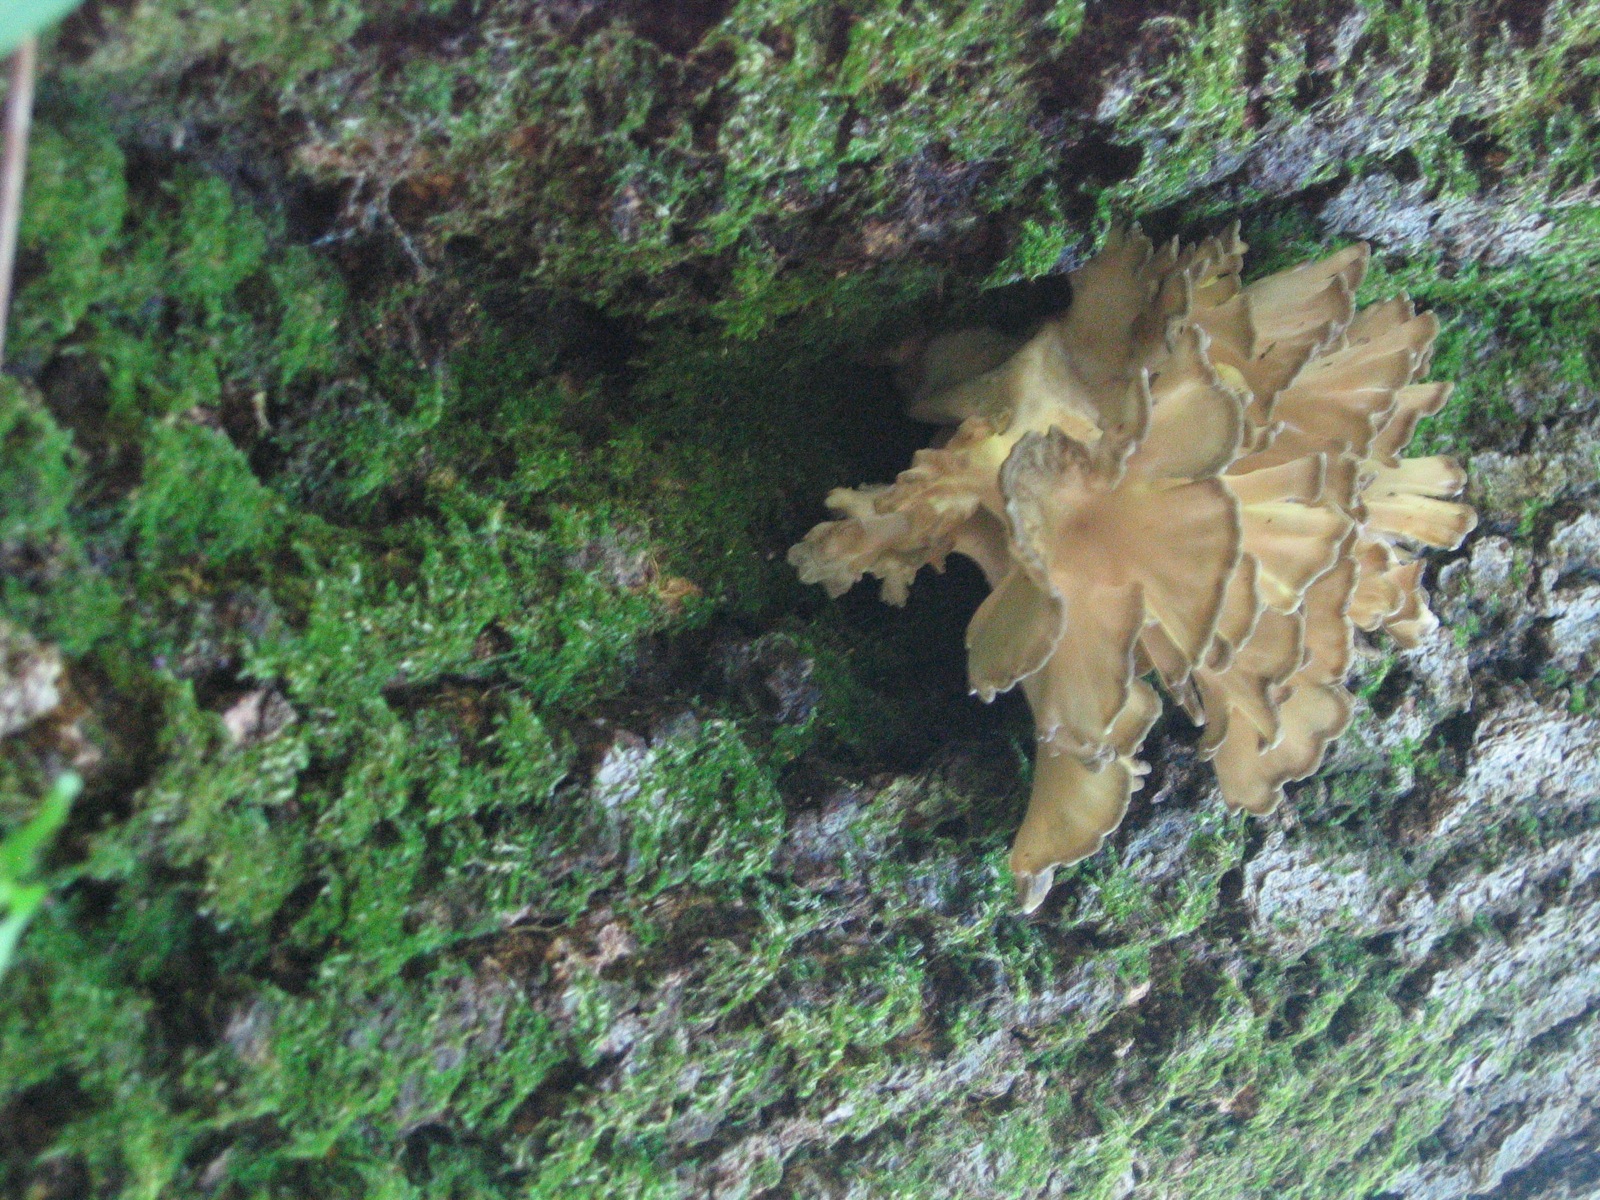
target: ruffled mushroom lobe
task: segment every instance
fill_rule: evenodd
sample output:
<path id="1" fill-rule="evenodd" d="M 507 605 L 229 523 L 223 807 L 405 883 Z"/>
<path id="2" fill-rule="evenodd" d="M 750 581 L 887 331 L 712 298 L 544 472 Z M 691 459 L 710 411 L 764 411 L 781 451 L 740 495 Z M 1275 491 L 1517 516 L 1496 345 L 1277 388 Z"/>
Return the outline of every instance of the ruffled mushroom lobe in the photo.
<path id="1" fill-rule="evenodd" d="M 1035 760 L 1033 785 L 1027 811 L 1013 843 L 1009 864 L 1016 884 L 1019 908 L 1031 913 L 1047 895 L 1056 867 L 1070 865 L 1096 852 L 1125 815 L 1131 793 L 1139 787 L 1146 769 L 1129 754 L 1120 754 L 1097 768 L 1070 753 L 1054 753 L 1043 746 Z M 1152 687 L 1136 679 L 1129 694 L 1129 702 L 1117 722 L 1112 737 L 1115 742 L 1135 746 L 1142 742 L 1160 712 L 1160 700 Z"/>
<path id="2" fill-rule="evenodd" d="M 1239 277 L 1245 249 L 1236 229 L 1191 247 L 1154 247 L 1137 229 L 1112 234 L 1102 252 L 1072 274 L 1073 305 L 1023 341 L 982 329 L 934 337 L 903 373 L 914 418 L 957 427 L 940 448 L 921 451 L 892 485 L 836 490 L 827 498 L 838 519 L 819 525 L 789 553 L 802 578 L 838 594 L 868 573 L 882 580 L 884 600 L 902 604 L 914 573 L 957 552 L 976 560 L 992 590 L 967 627 L 969 684 L 984 701 L 1020 685 L 1032 710 L 1038 741 L 1032 795 L 1010 857 L 1021 906 L 1029 912 L 1045 897 L 1056 869 L 1094 853 L 1120 822 L 1145 769 L 1136 757 L 1161 708 L 1148 672 L 1199 725 L 1227 805 L 1261 813 L 1280 803 L 1285 784 L 1314 773 L 1354 710 L 1345 684 L 1356 629 L 1383 630 L 1408 647 L 1437 625 L 1422 589 L 1423 548 L 1458 546 L 1477 518 L 1459 499 L 1466 476 L 1451 459 L 1402 457 L 1418 423 L 1444 406 L 1450 384 L 1424 382 L 1438 323 L 1401 296 L 1357 311 L 1354 299 L 1369 257 L 1364 244 L 1244 286 Z"/>
<path id="3" fill-rule="evenodd" d="M 1241 705 L 1242 689 L 1223 689 L 1231 711 L 1225 734 L 1211 742 L 1210 749 L 1224 800 L 1230 807 L 1260 814 L 1272 811 L 1281 802 L 1283 785 L 1310 775 L 1319 767 L 1328 746 L 1349 725 L 1354 703 L 1342 683 L 1352 656 L 1351 627 L 1345 618 L 1355 577 L 1355 563 L 1348 557 L 1320 577 L 1307 590 L 1304 607 L 1297 620 L 1301 649 L 1297 668 L 1276 686 L 1278 699 L 1270 726 L 1266 727 Z"/>

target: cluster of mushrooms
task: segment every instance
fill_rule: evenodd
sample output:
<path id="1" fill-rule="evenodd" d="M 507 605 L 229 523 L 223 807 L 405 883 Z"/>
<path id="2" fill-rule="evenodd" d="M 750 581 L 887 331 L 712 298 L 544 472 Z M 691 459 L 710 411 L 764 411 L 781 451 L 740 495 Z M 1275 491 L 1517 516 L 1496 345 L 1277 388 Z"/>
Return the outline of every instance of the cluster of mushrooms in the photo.
<path id="1" fill-rule="evenodd" d="M 1150 675 L 1203 730 L 1201 743 L 1229 807 L 1265 814 L 1280 801 L 1285 783 L 1312 775 L 1353 714 L 1346 679 L 1356 630 L 1384 630 L 1408 648 L 1437 625 L 1421 585 L 1420 548 L 1456 548 L 1476 523 L 1473 509 L 1456 501 L 1466 476 L 1451 458 L 1402 458 L 1420 418 L 1440 411 L 1451 385 L 1424 381 L 1438 324 L 1403 297 L 1357 309 L 1353 298 L 1369 257 L 1365 244 L 1243 286 L 1238 230 L 1191 247 L 1155 247 L 1137 229 L 1113 234 L 1101 253 L 1071 274 L 1072 306 L 1024 341 L 979 328 L 929 340 L 907 369 L 911 417 L 948 427 L 892 484 L 833 490 L 825 501 L 839 518 L 816 526 L 788 555 L 803 580 L 838 595 L 871 573 L 889 604 L 903 604 L 916 571 L 958 553 L 975 560 L 991 589 L 966 630 L 970 686 L 985 701 L 1020 684 L 1032 710 L 1039 744 L 1030 804 L 1009 858 L 1024 912 L 1038 907 L 1059 867 L 1093 854 L 1120 821 L 1147 767 L 1134 758 L 1161 709 Z"/>

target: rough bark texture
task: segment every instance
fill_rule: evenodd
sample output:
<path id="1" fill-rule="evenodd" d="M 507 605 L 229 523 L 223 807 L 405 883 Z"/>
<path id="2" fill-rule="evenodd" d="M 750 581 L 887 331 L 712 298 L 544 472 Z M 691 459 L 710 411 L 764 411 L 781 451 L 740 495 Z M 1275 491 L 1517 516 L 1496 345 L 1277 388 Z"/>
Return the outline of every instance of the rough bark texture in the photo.
<path id="1" fill-rule="evenodd" d="M 36 876 L 52 888 L 0 984 L 0 1190 L 32 1196 L 1037 1196 L 1573 1198 L 1600 1194 L 1600 690 L 1600 405 L 1595 71 L 1600 12 L 1588 3 L 889 3 L 722 2 L 192 3 L 87 4 L 47 43 L 0 414 L 0 835 L 20 829 L 63 768 L 88 785 Z M 1435 373 L 1461 385 L 1420 441 L 1468 461 L 1480 529 L 1430 574 L 1444 629 L 1413 653 L 1362 647 L 1357 722 L 1320 773 L 1265 822 L 1225 816 L 1181 716 L 1164 718 L 1147 745 L 1153 773 L 1106 852 L 1064 874 L 1037 914 L 1017 916 L 1002 859 L 1028 789 L 1030 723 L 1016 696 L 986 708 L 964 694 L 960 631 L 983 589 L 971 571 L 919 580 L 905 612 L 809 594 L 781 560 L 831 487 L 889 477 L 926 435 L 900 415 L 889 362 L 907 335 L 984 320 L 1015 330 L 1065 301 L 1062 274 L 1122 218 L 1164 237 L 1241 225 L 1260 273 L 1366 238 L 1376 253 L 1363 300 L 1407 290 L 1444 320 Z"/>

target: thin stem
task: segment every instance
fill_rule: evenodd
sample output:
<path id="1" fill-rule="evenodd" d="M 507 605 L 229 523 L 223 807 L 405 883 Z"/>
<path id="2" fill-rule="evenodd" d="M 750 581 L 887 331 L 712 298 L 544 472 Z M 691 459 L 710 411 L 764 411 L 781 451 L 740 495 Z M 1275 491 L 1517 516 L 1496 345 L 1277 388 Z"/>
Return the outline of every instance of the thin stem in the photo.
<path id="1" fill-rule="evenodd" d="M 4 360 L 5 332 L 10 302 L 30 117 L 32 107 L 37 45 L 35 37 L 27 37 L 20 42 L 11 59 L 4 123 L 4 142 L 0 157 L 0 365 Z"/>

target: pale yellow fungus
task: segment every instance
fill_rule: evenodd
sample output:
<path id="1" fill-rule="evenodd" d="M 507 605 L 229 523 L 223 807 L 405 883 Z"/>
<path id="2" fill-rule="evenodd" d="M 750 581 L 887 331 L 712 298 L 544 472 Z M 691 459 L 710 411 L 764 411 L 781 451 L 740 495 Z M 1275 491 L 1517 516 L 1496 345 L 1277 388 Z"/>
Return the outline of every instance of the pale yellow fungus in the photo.
<path id="1" fill-rule="evenodd" d="M 967 628 L 969 684 L 984 701 L 1021 684 L 1033 713 L 1039 744 L 1031 802 L 1010 856 L 1024 910 L 1038 906 L 1057 867 L 1091 855 L 1120 821 L 1146 767 L 1134 757 L 1161 709 L 1157 692 L 1140 677 L 1150 673 L 1204 730 L 1199 750 L 1213 761 L 1224 802 L 1256 813 L 1271 811 L 1288 782 L 1312 775 L 1352 715 L 1346 677 L 1355 629 L 1384 630 L 1409 647 L 1436 625 L 1421 585 L 1420 548 L 1455 548 L 1475 524 L 1474 510 L 1457 501 L 1465 475 L 1449 458 L 1401 458 L 1419 420 L 1443 407 L 1450 385 L 1423 382 L 1438 324 L 1402 297 L 1356 310 L 1354 298 L 1369 256 L 1365 244 L 1243 286 L 1239 275 L 1245 248 L 1236 231 L 1193 247 L 1156 247 L 1137 231 L 1114 234 L 1100 254 L 1072 274 L 1073 305 L 1024 341 L 972 329 L 934 339 L 901 369 L 915 418 L 956 427 L 938 448 L 920 451 L 894 484 L 835 490 L 826 501 L 840 518 L 817 526 L 788 556 L 803 578 L 838 595 L 868 573 L 881 579 L 884 600 L 901 605 L 916 571 L 958 552 L 975 560 L 992 589 Z"/>

